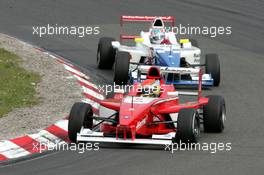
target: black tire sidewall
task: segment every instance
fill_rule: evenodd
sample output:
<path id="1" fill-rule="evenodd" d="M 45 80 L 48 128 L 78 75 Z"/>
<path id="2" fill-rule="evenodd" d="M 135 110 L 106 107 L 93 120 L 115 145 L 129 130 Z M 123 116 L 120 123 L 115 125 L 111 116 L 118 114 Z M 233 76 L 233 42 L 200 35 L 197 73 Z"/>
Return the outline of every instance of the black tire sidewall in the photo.
<path id="1" fill-rule="evenodd" d="M 224 99 L 220 96 L 215 95 L 207 96 L 207 98 L 209 98 L 208 104 L 204 106 L 203 111 L 203 117 L 204 131 L 207 132 L 213 132 L 218 133 L 223 131 L 224 129 L 223 112 L 226 113 L 225 103 Z M 225 113 L 224 115 L 226 115 Z"/>
<path id="2" fill-rule="evenodd" d="M 206 68 L 205 72 L 208 74 L 212 74 L 211 75 L 214 81 L 214 86 L 219 86 L 220 82 L 220 64 L 219 59 L 217 54 L 206 54 L 205 57 L 205 70 Z"/>
<path id="3" fill-rule="evenodd" d="M 181 109 L 179 112 L 177 121 L 177 125 L 176 140 L 178 142 L 180 141 L 186 143 L 197 143 L 199 139 L 200 131 L 200 125 L 198 115 L 196 110 L 194 109 Z M 194 127 L 193 129 L 194 122 L 197 122 L 198 128 L 198 135 L 195 135 L 194 132 Z"/>
<path id="4" fill-rule="evenodd" d="M 98 45 L 97 54 L 97 65 L 99 69 L 111 69 L 113 66 L 115 59 L 115 50 L 112 46 L 112 41 L 116 41 L 115 40 L 114 38 L 106 37 L 102 37 L 104 38 L 100 38 Z M 100 60 L 98 57 L 98 52 L 100 55 Z"/>
<path id="5" fill-rule="evenodd" d="M 76 142 L 77 133 L 81 131 L 82 126 L 86 125 L 87 126 L 92 127 L 92 122 L 93 124 L 92 118 L 89 118 L 90 115 L 93 115 L 92 108 L 93 107 L 89 104 L 85 103 L 78 102 L 80 103 L 76 103 L 72 106 L 71 111 L 69 116 L 68 133 L 69 138 L 72 142 Z M 89 111 L 89 115 L 88 117 L 88 113 Z M 88 124 L 86 123 L 89 122 Z"/>
<path id="6" fill-rule="evenodd" d="M 129 70 L 130 54 L 127 52 L 120 51 L 122 52 L 117 52 L 116 55 L 114 70 L 114 82 L 119 85 L 123 85 L 127 84 L 128 80 Z"/>

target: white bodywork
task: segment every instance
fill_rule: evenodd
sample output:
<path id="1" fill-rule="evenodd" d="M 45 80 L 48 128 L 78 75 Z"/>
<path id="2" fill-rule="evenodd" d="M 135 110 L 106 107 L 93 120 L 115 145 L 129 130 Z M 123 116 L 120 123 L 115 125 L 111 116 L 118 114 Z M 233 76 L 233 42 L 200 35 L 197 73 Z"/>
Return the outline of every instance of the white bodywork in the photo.
<path id="1" fill-rule="evenodd" d="M 131 58 L 130 62 L 137 63 L 140 61 L 141 57 L 152 57 L 151 49 L 149 48 L 161 48 L 169 50 L 171 49 L 174 50 L 179 50 L 180 54 L 180 57 L 184 57 L 189 64 L 200 64 L 200 56 L 201 52 L 199 48 L 192 46 L 190 42 L 182 44 L 182 46 L 178 43 L 174 32 L 167 32 L 165 35 L 168 40 L 169 40 L 171 44 L 170 45 L 164 44 L 151 44 L 150 39 L 150 32 L 146 32 L 142 31 L 140 34 L 140 38 L 142 38 L 143 42 L 136 42 L 136 46 L 129 46 L 121 45 L 119 41 L 113 41 L 112 43 L 113 47 L 119 51 L 122 51 L 129 52 L 131 56 Z"/>

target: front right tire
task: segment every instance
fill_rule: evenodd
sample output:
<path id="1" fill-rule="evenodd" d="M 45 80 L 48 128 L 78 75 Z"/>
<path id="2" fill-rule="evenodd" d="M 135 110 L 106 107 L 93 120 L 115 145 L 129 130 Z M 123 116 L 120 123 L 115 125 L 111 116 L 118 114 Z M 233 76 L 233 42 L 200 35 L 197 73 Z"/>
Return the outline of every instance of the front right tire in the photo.
<path id="1" fill-rule="evenodd" d="M 223 97 L 215 95 L 211 95 L 206 97 L 209 99 L 208 104 L 204 106 L 203 111 L 203 117 L 204 131 L 207 132 L 219 133 L 223 132 L 224 128 L 224 123 L 226 119 L 226 114 L 225 101 Z"/>
<path id="2" fill-rule="evenodd" d="M 220 82 L 220 64 L 219 59 L 217 54 L 206 54 L 205 57 L 205 71 L 207 74 L 211 74 L 211 75 L 213 79 L 214 83 L 213 85 L 215 86 L 219 86 Z"/>

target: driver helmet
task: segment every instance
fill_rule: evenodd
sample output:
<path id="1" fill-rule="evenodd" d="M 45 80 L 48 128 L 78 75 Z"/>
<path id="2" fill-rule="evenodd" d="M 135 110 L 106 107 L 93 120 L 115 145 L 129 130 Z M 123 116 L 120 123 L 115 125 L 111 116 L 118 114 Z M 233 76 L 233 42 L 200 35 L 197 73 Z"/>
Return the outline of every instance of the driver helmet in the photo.
<path id="1" fill-rule="evenodd" d="M 163 29 L 159 28 L 152 28 L 150 31 L 150 42 L 153 44 L 161 44 L 165 37 L 165 33 Z"/>
<path id="2" fill-rule="evenodd" d="M 161 94 L 161 88 L 159 80 L 157 80 L 151 83 L 152 84 L 147 84 L 143 85 L 142 89 L 141 96 L 146 97 L 159 97 Z"/>

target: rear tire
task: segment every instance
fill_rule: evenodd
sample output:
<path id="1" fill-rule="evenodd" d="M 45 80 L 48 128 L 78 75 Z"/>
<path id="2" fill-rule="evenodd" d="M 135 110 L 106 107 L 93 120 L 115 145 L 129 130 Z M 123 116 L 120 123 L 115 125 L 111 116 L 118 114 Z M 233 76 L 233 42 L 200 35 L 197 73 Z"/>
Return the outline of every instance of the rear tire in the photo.
<path id="1" fill-rule="evenodd" d="M 128 80 L 129 68 L 130 58 L 130 54 L 127 52 L 123 52 L 121 51 L 116 53 L 115 63 L 114 72 L 114 82 L 119 85 L 123 85 L 127 84 Z"/>
<path id="2" fill-rule="evenodd" d="M 199 118 L 198 114 L 195 109 L 181 109 L 178 115 L 177 124 L 176 141 L 180 141 L 186 143 L 197 143 L 199 139 L 200 133 L 200 125 Z"/>
<path id="3" fill-rule="evenodd" d="M 113 66 L 115 58 L 115 50 L 112 46 L 112 41 L 116 41 L 115 40 L 114 38 L 104 37 L 102 39 L 101 37 L 98 44 L 97 55 L 97 65 L 99 69 L 111 69 Z"/>
<path id="4" fill-rule="evenodd" d="M 81 129 L 84 125 L 85 128 L 90 128 L 90 130 L 93 126 L 93 120 L 92 118 L 93 114 L 92 107 L 90 104 L 78 102 L 79 103 L 76 103 L 72 106 L 69 117 L 68 132 L 69 139 L 73 142 L 76 142 L 77 134 Z"/>
<path id="5" fill-rule="evenodd" d="M 220 82 L 220 64 L 219 59 L 217 54 L 206 54 L 205 59 L 206 72 L 207 74 L 211 74 L 212 77 L 214 81 L 214 86 L 219 86 Z"/>
<path id="6" fill-rule="evenodd" d="M 203 115 L 204 131 L 207 132 L 221 133 L 224 129 L 224 123 L 226 119 L 226 114 L 225 101 L 223 97 L 215 95 L 211 95 L 213 96 L 207 96 L 209 99 L 208 104 L 204 106 L 203 111 Z"/>

